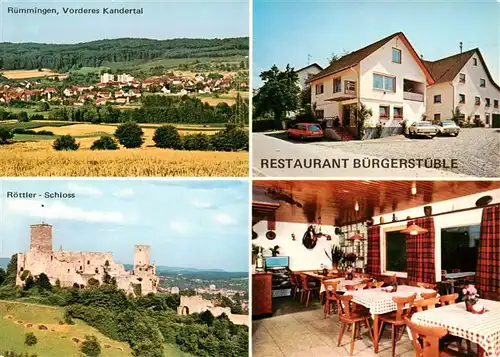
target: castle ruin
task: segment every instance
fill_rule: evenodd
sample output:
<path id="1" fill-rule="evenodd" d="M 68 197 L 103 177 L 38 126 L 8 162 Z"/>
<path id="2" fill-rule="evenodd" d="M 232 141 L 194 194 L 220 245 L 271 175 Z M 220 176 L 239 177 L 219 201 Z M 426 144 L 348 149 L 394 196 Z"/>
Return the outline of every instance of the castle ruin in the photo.
<path id="1" fill-rule="evenodd" d="M 71 287 L 75 284 L 85 286 L 92 277 L 101 283 L 107 279 L 116 281 L 116 286 L 128 293 L 141 294 L 156 293 L 159 282 L 155 266 L 150 264 L 150 247 L 146 245 L 135 245 L 134 250 L 134 265 L 132 271 L 127 271 L 122 264 L 114 263 L 112 252 L 82 252 L 66 251 L 61 249 L 54 251 L 52 245 L 52 226 L 48 224 L 35 224 L 31 226 L 30 248 L 27 252 L 17 254 L 17 273 L 16 284 L 22 286 L 26 277 L 25 271 L 29 271 L 32 276 L 36 276 L 45 273 L 53 286 L 58 282 L 63 287 Z"/>
<path id="2" fill-rule="evenodd" d="M 213 302 L 205 299 L 199 295 L 193 296 L 181 296 L 179 305 L 177 309 L 178 315 L 188 315 L 193 313 L 197 313 L 199 314 L 205 311 L 210 311 L 214 317 L 220 316 L 224 313 L 228 316 L 229 320 L 236 324 L 249 326 L 249 315 L 244 315 L 232 314 L 230 307 L 220 307 L 214 306 Z"/>

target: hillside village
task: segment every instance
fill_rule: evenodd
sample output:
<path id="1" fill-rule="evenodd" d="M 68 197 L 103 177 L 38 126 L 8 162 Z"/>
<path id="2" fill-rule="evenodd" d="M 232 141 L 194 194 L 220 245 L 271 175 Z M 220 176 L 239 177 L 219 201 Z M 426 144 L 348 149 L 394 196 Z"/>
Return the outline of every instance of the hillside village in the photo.
<path id="1" fill-rule="evenodd" d="M 13 101 L 31 102 L 36 101 L 50 102 L 67 105 L 82 106 L 87 103 L 93 103 L 97 105 L 111 104 L 124 105 L 136 102 L 146 93 L 179 96 L 200 94 L 204 95 L 226 93 L 231 90 L 248 91 L 248 81 L 239 81 L 231 74 L 207 73 L 193 73 L 193 75 L 180 75 L 170 71 L 167 75 L 151 77 L 141 81 L 126 73 L 116 75 L 108 73 L 101 74 L 99 82 L 94 84 L 71 84 L 56 87 L 52 86 L 45 86 L 37 80 L 22 80 L 13 84 L 0 85 L 0 103 L 8 104 Z"/>

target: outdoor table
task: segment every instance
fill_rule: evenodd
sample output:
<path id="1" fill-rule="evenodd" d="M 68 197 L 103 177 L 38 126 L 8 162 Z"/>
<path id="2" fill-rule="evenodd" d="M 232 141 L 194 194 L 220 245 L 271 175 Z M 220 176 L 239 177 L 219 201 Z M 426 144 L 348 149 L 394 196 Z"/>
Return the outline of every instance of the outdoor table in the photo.
<path id="1" fill-rule="evenodd" d="M 457 273 L 448 273 L 446 274 L 446 278 L 455 280 L 466 277 L 471 276 L 475 276 L 475 272 L 459 272 Z"/>
<path id="2" fill-rule="evenodd" d="M 378 354 L 379 346 L 378 336 L 379 332 L 379 316 L 397 310 L 397 304 L 392 299 L 393 296 L 406 297 L 411 295 L 417 292 L 416 300 L 421 300 L 422 298 L 420 294 L 423 292 L 430 292 L 434 290 L 419 287 L 403 285 L 399 285 L 396 292 L 387 292 L 383 290 L 384 288 L 367 289 L 354 291 L 349 291 L 344 293 L 353 296 L 352 302 L 364 306 L 368 308 L 373 318 L 374 340 L 374 352 Z"/>
<path id="3" fill-rule="evenodd" d="M 480 298 L 480 302 L 488 311 L 482 314 L 474 314 L 467 311 L 463 302 L 415 313 L 411 320 L 416 323 L 422 325 L 444 327 L 448 329 L 449 334 L 463 338 L 475 343 L 479 346 L 479 355 L 483 354 L 489 357 L 500 357 L 500 302 Z"/>

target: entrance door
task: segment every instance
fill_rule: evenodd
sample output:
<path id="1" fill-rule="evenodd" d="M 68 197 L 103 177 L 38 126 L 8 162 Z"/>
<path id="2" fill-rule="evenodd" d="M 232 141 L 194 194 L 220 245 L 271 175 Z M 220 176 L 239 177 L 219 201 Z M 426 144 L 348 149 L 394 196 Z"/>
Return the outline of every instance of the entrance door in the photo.
<path id="1" fill-rule="evenodd" d="M 343 105 L 342 108 L 342 126 L 345 127 L 349 127 L 350 125 L 350 114 L 351 116 L 350 106 L 348 105 Z"/>
<path id="2" fill-rule="evenodd" d="M 492 114 L 492 123 L 491 127 L 494 128 L 500 128 L 500 114 Z"/>

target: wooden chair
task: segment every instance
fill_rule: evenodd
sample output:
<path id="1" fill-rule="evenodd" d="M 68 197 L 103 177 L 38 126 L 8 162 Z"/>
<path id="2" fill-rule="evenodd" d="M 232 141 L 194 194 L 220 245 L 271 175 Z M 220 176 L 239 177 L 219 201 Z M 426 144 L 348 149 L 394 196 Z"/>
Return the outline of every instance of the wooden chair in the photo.
<path id="1" fill-rule="evenodd" d="M 412 343 L 415 350 L 415 357 L 441 357 L 460 356 L 453 351 L 439 351 L 439 342 L 441 338 L 448 334 L 448 329 L 441 327 L 432 327 L 419 325 L 413 322 L 405 316 L 404 321 L 411 331 L 412 337 Z"/>
<path id="2" fill-rule="evenodd" d="M 374 283 L 375 287 L 376 288 L 380 288 L 384 285 L 384 281 L 377 281 L 379 282 Z"/>
<path id="3" fill-rule="evenodd" d="M 426 310 L 435 308 L 436 306 L 439 302 L 439 298 L 435 297 L 431 298 L 421 300 L 417 300 L 413 303 L 415 308 L 417 312 L 424 311 Z"/>
<path id="4" fill-rule="evenodd" d="M 297 279 L 298 281 L 296 274 L 294 273 L 293 272 L 290 276 L 290 280 L 292 287 L 292 295 L 293 299 L 295 299 L 298 291 L 298 286 Z"/>
<path id="5" fill-rule="evenodd" d="M 439 297 L 441 304 L 441 305 L 445 306 L 446 305 L 455 304 L 455 303 L 458 298 L 458 294 L 456 293 L 452 293 L 454 294 L 444 295 Z"/>
<path id="6" fill-rule="evenodd" d="M 428 299 L 437 297 L 438 292 L 437 291 L 434 291 L 430 292 L 423 292 L 420 294 L 423 299 Z"/>
<path id="7" fill-rule="evenodd" d="M 404 318 L 409 316 L 413 307 L 413 303 L 416 297 L 416 293 L 412 295 L 407 297 L 392 296 L 392 300 L 397 304 L 397 310 L 386 314 L 380 315 L 381 325 L 379 331 L 379 335 L 375 338 L 380 339 L 384 327 L 384 323 L 391 324 L 392 330 L 392 356 L 395 357 L 395 351 L 396 341 L 400 341 L 399 340 L 404 332 L 404 328 L 399 329 L 406 324 Z M 402 331 L 400 336 L 398 331 L 398 328 L 401 332 Z M 408 308 L 405 309 L 405 305 L 409 305 Z M 398 336 L 396 340 L 396 332 Z"/>
<path id="8" fill-rule="evenodd" d="M 323 284 L 325 288 L 325 299 L 324 314 L 324 318 L 325 318 L 330 314 L 332 306 L 334 310 L 334 313 L 337 307 L 337 301 L 335 296 L 339 282 L 338 280 L 332 280 L 330 281 L 324 281 Z"/>
<path id="9" fill-rule="evenodd" d="M 301 273 L 300 277 L 302 285 L 302 290 L 301 303 L 304 303 L 304 298 L 306 298 L 305 302 L 306 306 L 307 307 L 308 307 L 310 299 L 311 292 L 313 292 L 313 294 L 317 292 L 319 293 L 320 287 L 320 286 L 313 285 L 310 281 L 309 281 L 307 276 Z"/>
<path id="10" fill-rule="evenodd" d="M 351 332 L 350 355 L 352 356 L 354 349 L 354 344 L 356 336 L 356 330 L 357 332 L 357 338 L 360 339 L 361 322 L 364 322 L 365 327 L 369 330 L 369 333 L 373 343 L 374 337 L 369 323 L 370 315 L 369 313 L 363 312 L 352 311 L 351 304 L 352 295 L 342 295 L 336 294 L 335 298 L 337 299 L 337 308 L 339 313 L 339 317 L 341 324 L 341 328 L 338 341 L 338 346 L 340 346 L 345 329 L 347 325 L 351 327 L 352 325 Z"/>
<path id="11" fill-rule="evenodd" d="M 442 282 L 444 280 L 446 280 L 447 275 L 447 271 L 445 270 L 441 270 L 441 278 Z"/>
<path id="12" fill-rule="evenodd" d="M 357 290 L 356 287 L 356 285 L 344 285 L 344 288 L 348 291 L 353 291 Z"/>
<path id="13" fill-rule="evenodd" d="M 300 274 L 295 274 L 294 272 L 293 276 L 295 277 L 296 287 L 293 297 L 294 299 L 298 294 L 299 296 L 299 301 L 302 302 L 302 297 L 303 293 L 302 288 L 302 281 L 300 277 Z"/>
<path id="14" fill-rule="evenodd" d="M 437 285 L 434 283 L 430 283 L 418 282 L 415 284 L 419 287 L 426 289 L 430 289 L 435 290 Z"/>

